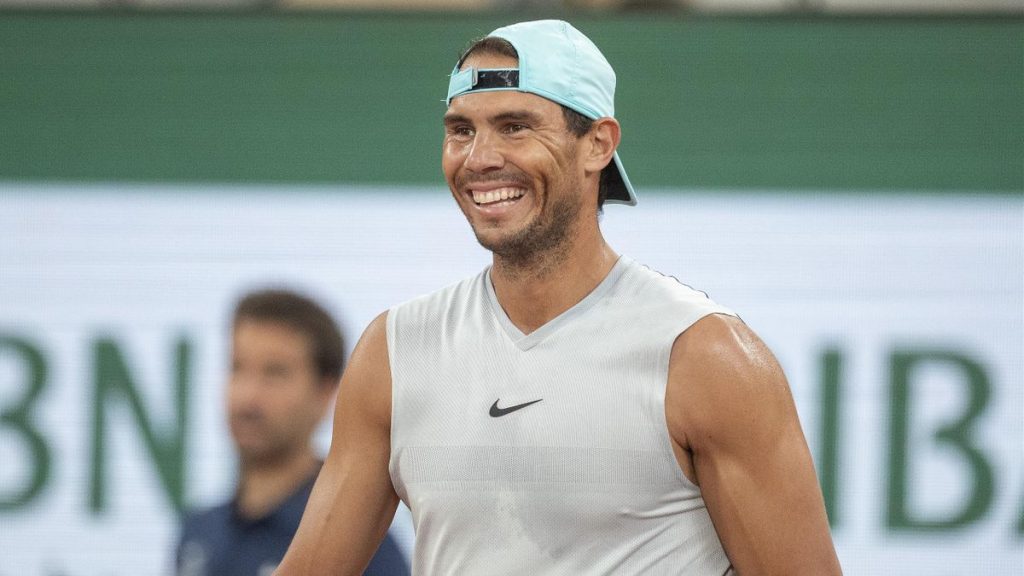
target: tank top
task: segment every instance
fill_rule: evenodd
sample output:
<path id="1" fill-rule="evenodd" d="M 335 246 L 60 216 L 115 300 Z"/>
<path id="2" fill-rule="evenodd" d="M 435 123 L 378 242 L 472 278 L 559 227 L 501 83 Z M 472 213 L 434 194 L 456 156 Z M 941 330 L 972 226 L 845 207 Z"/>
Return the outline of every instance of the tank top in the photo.
<path id="1" fill-rule="evenodd" d="M 675 338 L 699 319 L 711 313 L 732 313 L 697 291 L 621 256 L 605 279 L 577 304 L 530 334 L 519 332 L 498 303 L 487 268 L 472 278 L 391 309 L 386 324 L 393 386 L 390 473 L 395 490 L 411 511 L 416 536 L 412 573 L 423 575 L 655 575 L 720 576 L 733 573 L 697 487 L 684 476 L 673 453 L 663 408 L 670 354 Z"/>

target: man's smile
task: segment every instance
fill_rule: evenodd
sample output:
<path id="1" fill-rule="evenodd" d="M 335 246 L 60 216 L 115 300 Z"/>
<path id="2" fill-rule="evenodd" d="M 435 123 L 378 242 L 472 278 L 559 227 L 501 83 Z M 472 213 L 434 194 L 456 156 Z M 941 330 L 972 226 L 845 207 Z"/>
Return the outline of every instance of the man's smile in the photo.
<path id="1" fill-rule="evenodd" d="M 504 202 L 514 201 L 521 197 L 525 194 L 525 189 L 517 187 L 506 186 L 489 190 L 473 189 L 470 190 L 473 200 L 478 205 L 489 205 Z"/>

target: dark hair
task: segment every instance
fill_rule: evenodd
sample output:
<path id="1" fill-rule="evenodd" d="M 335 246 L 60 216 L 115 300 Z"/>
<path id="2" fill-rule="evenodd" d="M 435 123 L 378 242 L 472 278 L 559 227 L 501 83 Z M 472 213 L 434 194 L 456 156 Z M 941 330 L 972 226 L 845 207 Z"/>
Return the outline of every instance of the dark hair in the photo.
<path id="1" fill-rule="evenodd" d="M 332 386 L 337 384 L 344 368 L 344 341 L 339 328 L 332 316 L 318 303 L 307 297 L 291 291 L 282 289 L 269 289 L 245 294 L 235 306 L 232 326 L 237 327 L 242 320 L 281 323 L 294 329 L 306 337 L 312 347 L 312 358 L 317 374 L 321 380 L 329 381 Z"/>
<path id="2" fill-rule="evenodd" d="M 518 52 L 512 44 L 503 38 L 495 37 L 483 37 L 472 42 L 459 59 L 456 67 L 460 69 L 465 60 L 474 52 L 495 55 L 518 59 Z M 564 105 L 560 104 L 567 129 L 570 133 L 579 138 L 590 132 L 593 125 L 593 120 Z M 601 171 L 598 194 L 598 210 L 602 208 L 608 195 L 609 182 L 608 167 Z"/>

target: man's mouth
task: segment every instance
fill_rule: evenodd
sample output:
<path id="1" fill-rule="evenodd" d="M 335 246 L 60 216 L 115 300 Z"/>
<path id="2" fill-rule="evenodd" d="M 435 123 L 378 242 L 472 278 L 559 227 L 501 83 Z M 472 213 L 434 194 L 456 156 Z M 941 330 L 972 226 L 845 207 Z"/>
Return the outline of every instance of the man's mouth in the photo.
<path id="1" fill-rule="evenodd" d="M 472 190 L 472 197 L 474 202 L 478 205 L 490 205 L 505 201 L 513 201 L 523 196 L 525 192 L 524 188 L 512 187 L 504 187 L 491 190 Z"/>

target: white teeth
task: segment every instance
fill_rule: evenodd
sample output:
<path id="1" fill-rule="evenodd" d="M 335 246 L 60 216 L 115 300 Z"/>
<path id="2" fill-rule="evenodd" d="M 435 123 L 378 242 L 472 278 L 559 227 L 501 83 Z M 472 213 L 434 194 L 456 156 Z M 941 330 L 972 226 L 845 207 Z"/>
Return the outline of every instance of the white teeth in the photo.
<path id="1" fill-rule="evenodd" d="M 519 188 L 507 187 L 488 191 L 472 191 L 473 201 L 478 204 L 488 204 L 506 200 L 515 199 L 523 196 L 524 190 Z"/>

